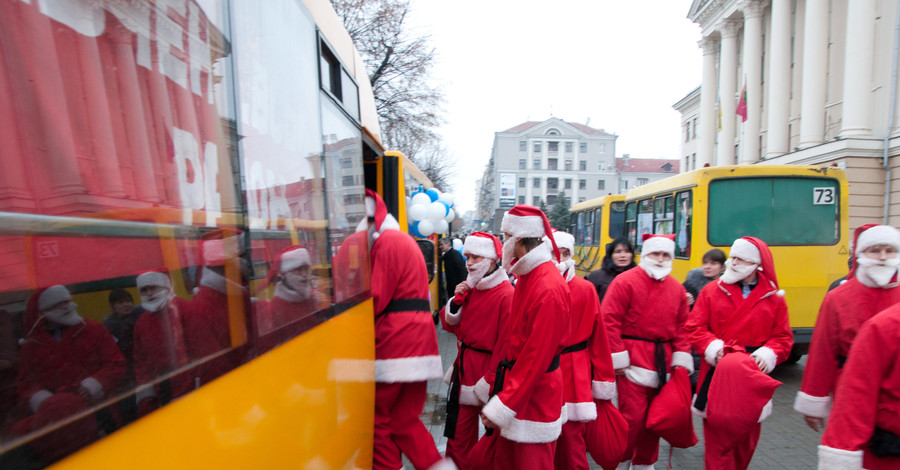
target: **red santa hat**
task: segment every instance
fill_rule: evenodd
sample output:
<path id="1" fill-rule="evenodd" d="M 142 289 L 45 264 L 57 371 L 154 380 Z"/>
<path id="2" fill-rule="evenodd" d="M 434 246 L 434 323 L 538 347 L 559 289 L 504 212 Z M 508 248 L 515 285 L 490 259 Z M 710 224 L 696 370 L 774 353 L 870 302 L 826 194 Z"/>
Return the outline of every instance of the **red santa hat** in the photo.
<path id="1" fill-rule="evenodd" d="M 208 232 L 202 235 L 200 241 L 200 247 L 202 259 L 205 266 L 220 266 L 224 265 L 227 259 L 233 259 L 239 257 L 241 253 L 239 236 L 244 232 L 239 229 L 227 227 L 224 227 L 219 229 Z"/>
<path id="2" fill-rule="evenodd" d="M 854 233 L 853 250 L 853 256 L 851 256 L 851 267 L 847 279 L 853 278 L 858 267 L 856 259 L 867 249 L 873 246 L 880 245 L 891 245 L 900 252 L 900 233 L 892 226 L 873 224 L 866 224 L 856 228 Z"/>
<path id="3" fill-rule="evenodd" d="M 38 296 L 38 310 L 42 312 L 62 302 L 72 300 L 72 296 L 66 287 L 59 285 L 54 285 L 42 291 Z"/>
<path id="4" fill-rule="evenodd" d="M 675 245 L 674 239 L 676 234 L 670 234 L 666 235 L 662 234 L 648 234 L 650 233 L 642 235 L 642 243 L 641 254 L 647 254 L 657 252 L 662 252 L 667 253 L 672 257 L 674 257 Z"/>
<path id="5" fill-rule="evenodd" d="M 139 273 L 136 279 L 138 291 L 144 287 L 149 286 L 161 287 L 172 290 L 172 286 L 168 269 L 163 267 Z"/>
<path id="6" fill-rule="evenodd" d="M 270 285 L 279 274 L 285 273 L 303 266 L 311 266 L 311 258 L 308 250 L 299 246 L 289 246 L 279 252 L 275 257 L 271 264 L 264 281 L 257 289 L 257 292 L 261 291 Z"/>
<path id="7" fill-rule="evenodd" d="M 471 255 L 479 256 L 495 260 L 502 259 L 502 245 L 498 238 L 486 232 L 477 231 L 472 233 L 466 237 L 463 249 L 463 254 L 467 257 Z"/>
<path id="8" fill-rule="evenodd" d="M 772 254 L 766 243 L 755 237 L 743 237 L 735 241 L 730 252 L 730 257 L 738 257 L 744 260 L 758 265 L 759 276 L 768 281 L 775 289 L 779 288 Z M 779 290 L 778 295 L 783 296 L 784 292 Z M 735 253 L 736 246 L 739 254 Z M 754 260 L 753 255 L 759 256 Z M 750 246 L 745 245 L 746 241 Z"/>
<path id="9" fill-rule="evenodd" d="M 542 238 L 546 236 L 550 239 L 556 259 L 556 263 L 560 261 L 559 251 L 556 242 L 552 236 L 552 229 L 546 216 L 539 208 L 521 204 L 514 207 L 504 215 L 501 225 L 501 230 L 517 238 Z"/>
<path id="10" fill-rule="evenodd" d="M 365 203 L 368 218 L 374 218 L 375 232 L 371 237 L 376 240 L 380 234 L 387 230 L 399 230 L 399 224 L 393 216 L 389 213 L 385 204 L 380 195 L 371 189 L 366 189 L 366 198 Z"/>

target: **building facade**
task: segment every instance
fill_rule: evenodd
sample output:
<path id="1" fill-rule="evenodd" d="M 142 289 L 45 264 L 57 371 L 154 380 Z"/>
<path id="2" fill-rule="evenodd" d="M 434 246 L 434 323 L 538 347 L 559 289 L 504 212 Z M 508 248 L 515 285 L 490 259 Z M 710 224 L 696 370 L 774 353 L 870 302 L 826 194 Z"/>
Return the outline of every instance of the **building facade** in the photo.
<path id="1" fill-rule="evenodd" d="M 701 26 L 703 59 L 702 83 L 699 93 L 699 127 L 696 142 L 697 166 L 759 163 L 828 165 L 833 163 L 846 168 L 850 188 L 850 229 L 868 222 L 899 224 L 898 184 L 890 180 L 900 162 L 900 131 L 897 124 L 897 64 L 898 38 L 894 33 L 900 23 L 899 2 L 888 0 L 694 0 L 687 17 Z"/>
<path id="2" fill-rule="evenodd" d="M 701 87 L 697 87 L 687 95 L 672 106 L 681 116 L 681 149 L 680 156 L 681 164 L 680 166 L 682 171 L 689 171 L 697 168 L 697 140 L 699 123 L 700 105 L 700 95 Z"/>

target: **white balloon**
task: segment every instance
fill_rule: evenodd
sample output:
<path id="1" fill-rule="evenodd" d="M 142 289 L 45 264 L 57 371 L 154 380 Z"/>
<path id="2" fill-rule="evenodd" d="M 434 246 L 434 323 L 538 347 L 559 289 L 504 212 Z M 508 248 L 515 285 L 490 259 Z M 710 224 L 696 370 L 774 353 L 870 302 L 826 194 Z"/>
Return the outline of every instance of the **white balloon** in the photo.
<path id="1" fill-rule="evenodd" d="M 439 200 L 441 200 L 445 202 L 450 206 L 452 206 L 454 202 L 454 197 L 452 194 L 448 193 L 443 193 L 439 196 Z"/>
<path id="2" fill-rule="evenodd" d="M 455 218 L 455 212 L 453 208 L 449 208 L 447 215 L 445 216 L 443 220 L 449 223 L 453 221 Z"/>
<path id="3" fill-rule="evenodd" d="M 442 219 L 435 224 L 435 230 L 434 228 L 435 233 L 442 234 L 444 234 L 448 232 L 449 226 L 448 222 Z"/>
<path id="4" fill-rule="evenodd" d="M 427 211 L 426 207 L 422 205 L 417 205 L 416 204 L 408 206 L 408 216 L 409 220 L 414 221 L 419 221 L 427 217 Z"/>
<path id="5" fill-rule="evenodd" d="M 418 231 L 423 237 L 427 237 L 434 233 L 434 225 L 429 219 L 424 219 L 418 222 Z"/>
<path id="6" fill-rule="evenodd" d="M 430 197 L 425 193 L 418 193 L 412 197 L 412 205 L 421 205 L 426 207 L 432 204 Z"/>
<path id="7" fill-rule="evenodd" d="M 428 219 L 436 223 L 439 220 L 443 220 L 447 213 L 447 209 L 445 205 L 439 201 L 435 201 L 430 204 L 427 208 L 428 212 Z"/>

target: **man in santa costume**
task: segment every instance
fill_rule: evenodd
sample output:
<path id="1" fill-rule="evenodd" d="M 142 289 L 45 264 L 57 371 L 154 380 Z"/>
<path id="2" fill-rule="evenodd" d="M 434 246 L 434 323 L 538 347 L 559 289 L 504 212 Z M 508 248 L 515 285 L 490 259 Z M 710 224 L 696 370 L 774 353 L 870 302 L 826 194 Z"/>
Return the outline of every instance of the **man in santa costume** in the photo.
<path id="1" fill-rule="evenodd" d="M 847 360 L 834 395 L 834 404 L 818 452 L 820 470 L 854 470 L 858 469 L 883 470 L 900 468 L 900 305 L 895 305 L 882 312 L 878 313 L 862 325 L 856 338 L 852 343 Z"/>
<path id="2" fill-rule="evenodd" d="M 221 228 L 203 235 L 200 240 L 200 252 L 203 263 L 199 276 L 199 285 L 190 303 L 191 313 L 184 317 L 185 325 L 191 335 L 200 334 L 211 336 L 200 343 L 206 349 L 189 352 L 193 355 L 200 357 L 210 355 L 224 349 L 231 347 L 229 296 L 237 297 L 238 301 L 233 304 L 243 308 L 249 306 L 249 297 L 245 286 L 247 282 L 245 268 L 246 263 L 242 257 L 242 240 L 243 232 L 237 229 Z M 237 312 L 242 319 L 243 313 Z"/>
<path id="3" fill-rule="evenodd" d="M 495 451 L 495 463 L 498 468 L 521 469 L 551 469 L 554 465 L 555 442 L 560 434 L 566 415 L 559 355 L 566 345 L 571 305 L 569 287 L 558 271 L 559 256 L 554 239 L 550 239 L 551 244 L 545 244 L 542 238 L 553 234 L 548 222 L 540 208 L 517 204 L 504 217 L 500 226 L 505 236 L 503 247 L 503 268 L 519 278 L 514 293 L 509 326 L 503 349 L 496 357 L 503 359 L 491 380 L 493 395 L 482 410 L 482 420 L 486 427 L 500 432 Z"/>
<path id="4" fill-rule="evenodd" d="M 430 309 L 427 268 L 421 251 L 412 236 L 400 231 L 398 222 L 388 211 L 381 197 L 372 190 L 366 190 L 366 204 L 371 244 L 372 280 L 375 320 L 375 370 L 376 390 L 373 468 L 395 470 L 402 467 L 401 453 L 407 456 L 416 469 L 456 469 L 451 459 L 441 459 L 430 433 L 419 418 L 426 399 L 426 380 L 442 378 L 443 374 L 436 333 Z"/>
<path id="5" fill-rule="evenodd" d="M 559 270 L 569 285 L 571 296 L 571 310 L 567 345 L 560 355 L 560 367 L 563 377 L 564 395 L 568 421 L 563 425 L 556 449 L 555 466 L 557 470 L 577 469 L 585 470 L 589 468 L 585 441 L 588 422 L 597 418 L 597 409 L 594 400 L 611 400 L 615 395 L 615 376 L 610 353 L 606 328 L 600 313 L 600 302 L 592 283 L 576 275 L 572 254 L 574 250 L 574 237 L 567 232 L 555 231 L 553 236 L 560 253 Z"/>
<path id="6" fill-rule="evenodd" d="M 897 279 L 897 269 L 900 264 L 900 233 L 892 226 L 869 224 L 856 229 L 853 246 L 855 257 L 847 281 L 827 294 L 820 309 L 809 352 L 801 389 L 798 393 L 794 406 L 795 410 L 803 414 L 808 425 L 814 430 L 820 430 L 831 408 L 832 396 L 851 345 L 861 325 L 875 314 L 899 302 L 900 296 Z"/>
<path id="7" fill-rule="evenodd" d="M 277 254 L 266 277 L 265 285 L 275 284 L 274 297 L 270 300 L 258 300 L 253 304 L 259 334 L 264 335 L 276 329 L 301 318 L 323 306 L 318 294 L 312 287 L 311 276 L 311 258 L 308 250 L 298 246 L 289 246 Z"/>
<path id="8" fill-rule="evenodd" d="M 507 329 L 514 290 L 505 271 L 501 268 L 502 248 L 500 241 L 492 235 L 484 232 L 474 232 L 467 237 L 463 249 L 468 276 L 465 281 L 457 285 L 454 294 L 440 314 L 443 328 L 457 337 L 458 353 L 457 358 L 445 378 L 450 378 L 450 396 L 448 402 L 448 416 L 444 435 L 448 438 L 446 455 L 453 460 L 460 469 L 472 469 L 467 457 L 478 438 L 478 424 L 481 407 L 488 401 L 488 386 L 483 378 L 490 370 L 492 353 L 499 350 L 501 333 Z M 476 386 L 483 383 L 481 399 L 476 392 Z"/>
<path id="9" fill-rule="evenodd" d="M 698 379 L 698 391 L 692 410 L 704 417 L 708 390 L 717 363 L 724 355 L 726 348 L 747 351 L 763 373 L 768 374 L 789 356 L 793 342 L 786 303 L 783 298 L 784 291 L 779 290 L 771 251 L 763 241 L 753 237 L 745 237 L 735 240 L 730 251 L 725 273 L 717 280 L 710 283 L 701 290 L 686 326 L 693 347 L 703 358 Z M 760 436 L 761 427 L 759 423 L 749 428 L 745 438 L 732 445 L 723 444 L 715 432 L 712 432 L 704 419 L 705 451 L 706 468 L 727 469 L 744 469 L 748 467 Z M 762 413 L 767 416 L 771 409 L 766 410 Z"/>
<path id="10" fill-rule="evenodd" d="M 675 247 L 673 235 L 644 234 L 639 266 L 620 274 L 609 286 L 602 305 L 602 315 L 606 323 L 613 365 L 617 374 L 625 378 L 617 381 L 618 405 L 629 426 L 628 446 L 625 455 L 630 458 L 619 465 L 619 469 L 651 469 L 658 458 L 659 436 L 646 429 L 646 420 L 650 404 L 675 367 L 684 367 L 689 371 L 693 371 L 693 361 L 689 351 L 690 347 L 684 329 L 688 314 L 688 306 L 684 288 L 679 281 L 670 276 Z"/>

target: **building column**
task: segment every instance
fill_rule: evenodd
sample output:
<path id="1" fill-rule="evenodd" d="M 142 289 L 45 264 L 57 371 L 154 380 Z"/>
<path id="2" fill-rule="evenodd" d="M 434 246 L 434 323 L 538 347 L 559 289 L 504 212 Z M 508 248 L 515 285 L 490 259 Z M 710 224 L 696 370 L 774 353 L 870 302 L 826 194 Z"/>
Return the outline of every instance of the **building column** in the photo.
<path id="1" fill-rule="evenodd" d="M 724 22 L 720 29 L 721 37 L 721 55 L 719 71 L 719 99 L 721 110 L 721 127 L 719 134 L 717 157 L 716 165 L 735 165 L 734 138 L 735 138 L 736 108 L 737 38 L 738 23 L 729 20 Z"/>
<path id="2" fill-rule="evenodd" d="M 874 58 L 873 43 L 873 24 L 875 16 L 875 0 L 854 0 L 848 3 L 844 85 L 843 92 L 842 128 L 840 133 L 841 137 L 872 136 L 871 126 L 869 122 L 872 72 Z"/>
<path id="3" fill-rule="evenodd" d="M 766 158 L 776 157 L 789 152 L 789 143 L 790 137 L 788 127 L 790 96 L 791 4 L 791 0 L 772 0 L 769 65 L 767 120 L 767 145 Z"/>
<path id="4" fill-rule="evenodd" d="M 828 33 L 828 2 L 820 1 L 808 1 L 806 5 L 804 28 L 803 49 L 801 111 L 801 126 L 799 148 L 808 148 L 822 143 L 824 139 L 826 87 L 826 76 Z"/>
<path id="5" fill-rule="evenodd" d="M 747 120 L 743 124 L 743 129 L 741 139 L 741 155 L 738 162 L 744 164 L 758 162 L 760 152 L 759 143 L 762 94 L 761 77 L 762 37 L 762 8 L 757 1 L 747 1 L 742 6 L 744 17 L 743 67 L 746 74 L 747 108 Z"/>
<path id="6" fill-rule="evenodd" d="M 715 94 L 717 89 L 716 76 L 716 64 L 717 40 L 707 37 L 697 43 L 703 50 L 703 65 L 700 107 L 700 122 L 697 166 L 702 167 L 707 164 L 713 165 L 714 161 L 716 124 Z"/>

